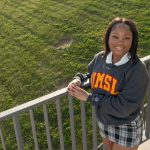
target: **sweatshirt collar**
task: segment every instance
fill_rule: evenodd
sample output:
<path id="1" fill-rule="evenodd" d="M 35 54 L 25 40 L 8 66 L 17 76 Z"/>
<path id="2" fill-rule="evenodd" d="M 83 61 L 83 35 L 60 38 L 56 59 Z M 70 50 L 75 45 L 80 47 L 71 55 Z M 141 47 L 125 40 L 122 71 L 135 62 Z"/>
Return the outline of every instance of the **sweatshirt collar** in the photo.
<path id="1" fill-rule="evenodd" d="M 115 66 L 119 66 L 124 64 L 128 62 L 129 61 L 131 57 L 130 53 L 127 53 L 120 59 L 121 60 L 114 64 Z M 107 55 L 106 62 L 108 64 L 112 64 L 112 52 L 111 52 Z"/>

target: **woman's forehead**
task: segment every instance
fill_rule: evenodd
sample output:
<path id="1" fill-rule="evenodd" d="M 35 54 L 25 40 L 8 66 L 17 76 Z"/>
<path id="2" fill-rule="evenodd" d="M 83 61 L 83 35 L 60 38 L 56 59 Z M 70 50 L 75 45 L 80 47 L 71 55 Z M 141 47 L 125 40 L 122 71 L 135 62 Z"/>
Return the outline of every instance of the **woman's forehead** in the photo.
<path id="1" fill-rule="evenodd" d="M 118 23 L 112 27 L 111 31 L 121 28 L 124 28 L 130 30 L 130 28 L 127 24 L 123 23 Z"/>
<path id="2" fill-rule="evenodd" d="M 111 32 L 114 32 L 112 33 L 117 32 L 125 32 L 133 34 L 132 33 L 130 28 L 127 24 L 121 23 L 116 24 L 112 29 Z"/>

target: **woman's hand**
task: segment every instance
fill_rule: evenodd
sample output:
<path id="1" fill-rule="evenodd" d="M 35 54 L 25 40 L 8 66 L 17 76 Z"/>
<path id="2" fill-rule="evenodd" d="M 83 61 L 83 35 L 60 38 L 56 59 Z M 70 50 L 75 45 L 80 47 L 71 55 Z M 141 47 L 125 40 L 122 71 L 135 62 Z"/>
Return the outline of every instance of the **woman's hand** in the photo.
<path id="1" fill-rule="evenodd" d="M 72 89 L 68 88 L 67 90 L 70 95 L 76 97 L 76 98 L 81 100 L 82 101 L 87 101 L 87 99 L 89 95 L 90 94 L 86 91 L 77 86 L 73 86 L 73 87 L 70 88 Z"/>
<path id="2" fill-rule="evenodd" d="M 67 87 L 67 91 L 70 90 L 72 90 L 74 86 L 76 86 L 80 87 L 81 85 L 81 81 L 79 79 L 75 79 L 69 83 Z"/>

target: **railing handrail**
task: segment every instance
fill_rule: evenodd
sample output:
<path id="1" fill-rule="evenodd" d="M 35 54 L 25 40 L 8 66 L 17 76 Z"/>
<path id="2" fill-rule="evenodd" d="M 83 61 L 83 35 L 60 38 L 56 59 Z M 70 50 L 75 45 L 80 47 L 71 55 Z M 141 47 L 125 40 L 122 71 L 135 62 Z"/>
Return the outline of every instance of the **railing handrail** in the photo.
<path id="1" fill-rule="evenodd" d="M 150 55 L 148 55 L 142 58 L 139 59 L 145 63 L 149 62 L 150 60 Z"/>
<path id="2" fill-rule="evenodd" d="M 66 88 L 64 88 L 59 90 L 58 90 L 54 92 L 43 96 L 38 98 L 25 103 L 9 109 L 0 113 L 0 121 L 1 121 L 9 117 L 13 117 L 12 116 L 19 113 L 20 112 L 24 112 L 30 110 L 32 108 L 37 107 L 44 103 L 48 103 L 47 102 L 57 98 L 58 97 L 62 96 L 66 94 Z"/>
<path id="3" fill-rule="evenodd" d="M 2 120 L 14 115 L 15 114 L 19 114 L 17 113 L 22 112 L 30 110 L 32 108 L 39 106 L 44 102 L 45 103 L 53 99 L 57 99 L 55 98 L 65 95 L 67 93 L 66 88 L 66 87 L 64 88 L 51 93 L 38 98 L 25 103 L 9 109 L 0 113 L 0 121 L 2 121 Z M 150 55 L 146 56 L 140 59 L 142 60 L 142 61 L 146 63 L 150 61 Z"/>

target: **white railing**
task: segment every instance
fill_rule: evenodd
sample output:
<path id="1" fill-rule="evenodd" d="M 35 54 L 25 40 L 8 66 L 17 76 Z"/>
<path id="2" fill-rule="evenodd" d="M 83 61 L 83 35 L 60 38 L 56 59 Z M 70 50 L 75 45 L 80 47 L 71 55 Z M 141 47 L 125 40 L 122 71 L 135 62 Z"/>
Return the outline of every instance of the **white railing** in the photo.
<path id="1" fill-rule="evenodd" d="M 43 115 L 44 119 L 43 123 L 45 126 L 46 137 L 47 143 L 47 149 L 51 150 L 56 148 L 55 147 L 52 142 L 52 136 L 50 128 L 51 126 L 49 119 L 50 115 L 48 111 L 49 111 L 50 108 L 48 107 L 49 103 L 52 103 L 56 105 L 56 112 L 59 137 L 60 144 L 59 149 L 64 150 L 68 148 L 68 147 L 64 142 L 64 133 L 63 120 L 63 112 L 61 112 L 62 106 L 61 108 L 62 99 L 66 98 L 65 99 L 65 105 L 69 107 L 68 111 L 70 124 L 69 125 L 70 130 L 71 148 L 68 149 L 76 150 L 80 147 L 77 141 L 76 129 L 75 116 L 75 111 L 73 98 L 71 96 L 67 95 L 66 88 L 57 91 L 36 99 L 15 107 L 7 110 L 0 113 L 0 128 L 1 146 L 4 150 L 9 149 L 10 149 L 10 144 L 9 147 L 6 141 L 7 141 L 7 135 L 4 136 L 3 131 L 7 130 L 7 126 L 2 125 L 4 121 L 11 120 L 13 125 L 12 125 L 14 129 L 14 135 L 16 135 L 11 138 L 16 137 L 16 146 L 17 146 L 19 150 L 23 150 L 25 149 L 25 145 L 24 140 L 22 133 L 22 127 L 20 124 L 21 122 L 19 118 L 26 111 L 29 115 L 30 120 L 29 123 L 31 125 L 33 140 L 34 149 L 38 150 L 42 149 L 38 142 L 35 117 L 34 112 L 35 109 L 40 107 L 43 111 Z M 80 148 L 80 149 L 87 150 L 89 149 L 89 145 L 87 143 L 87 123 L 86 119 L 88 116 L 87 117 L 86 105 L 88 105 L 83 102 L 80 102 L 80 107 L 81 111 L 77 113 L 79 117 L 81 114 L 81 122 L 80 120 L 82 131 L 81 129 L 82 135 L 82 142 L 80 142 L 81 147 Z M 92 112 L 90 123 L 92 127 L 91 128 L 92 142 L 90 147 L 95 150 L 99 148 L 100 139 L 98 143 L 97 129 L 96 121 L 95 116 L 95 111 L 93 106 L 91 110 Z M 146 112 L 145 121 L 146 127 L 145 132 L 146 138 L 150 138 L 150 117 L 148 116 L 150 113 L 150 83 L 147 90 L 147 104 L 145 104 L 146 108 Z M 150 55 L 143 58 L 142 59 L 146 64 L 148 70 L 150 75 Z M 10 138 L 10 134 L 9 137 Z"/>

